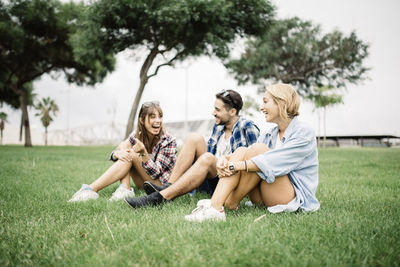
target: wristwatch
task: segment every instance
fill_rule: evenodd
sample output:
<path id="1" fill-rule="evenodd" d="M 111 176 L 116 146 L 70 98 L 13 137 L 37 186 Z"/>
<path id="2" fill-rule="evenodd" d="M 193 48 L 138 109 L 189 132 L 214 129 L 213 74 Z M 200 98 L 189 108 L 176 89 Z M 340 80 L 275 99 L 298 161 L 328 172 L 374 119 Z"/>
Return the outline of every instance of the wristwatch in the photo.
<path id="1" fill-rule="evenodd" d="M 235 172 L 235 167 L 233 163 L 232 163 L 228 166 L 230 171 Z"/>
<path id="2" fill-rule="evenodd" d="M 112 151 L 110 156 L 110 160 L 114 162 L 116 162 L 118 159 L 114 157 L 114 151 Z"/>

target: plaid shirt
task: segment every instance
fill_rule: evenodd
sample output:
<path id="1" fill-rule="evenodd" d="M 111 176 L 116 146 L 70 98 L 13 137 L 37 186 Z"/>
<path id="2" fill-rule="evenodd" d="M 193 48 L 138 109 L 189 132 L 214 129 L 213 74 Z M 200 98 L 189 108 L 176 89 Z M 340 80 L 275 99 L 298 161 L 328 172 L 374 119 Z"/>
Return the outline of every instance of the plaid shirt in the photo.
<path id="1" fill-rule="evenodd" d="M 242 146 L 247 147 L 251 145 L 257 141 L 259 134 L 259 128 L 255 125 L 253 121 L 245 119 L 245 118 L 240 116 L 238 120 L 235 124 L 232 129 L 232 135 L 230 138 L 231 147 L 232 153 L 238 148 Z M 207 147 L 207 151 L 214 155 L 216 154 L 217 144 L 219 139 L 223 134 L 225 129 L 225 125 L 217 125 L 215 124 L 213 128 L 212 134 L 208 142 Z"/>
<path id="2" fill-rule="evenodd" d="M 150 157 L 146 162 L 142 162 L 142 166 L 146 171 L 149 176 L 154 179 L 159 179 L 163 185 L 168 182 L 174 165 L 176 160 L 177 146 L 175 138 L 166 133 L 161 136 L 159 141 L 155 147 L 154 146 L 152 153 L 148 155 Z M 134 135 L 129 136 L 129 140 L 132 145 L 133 141 Z"/>

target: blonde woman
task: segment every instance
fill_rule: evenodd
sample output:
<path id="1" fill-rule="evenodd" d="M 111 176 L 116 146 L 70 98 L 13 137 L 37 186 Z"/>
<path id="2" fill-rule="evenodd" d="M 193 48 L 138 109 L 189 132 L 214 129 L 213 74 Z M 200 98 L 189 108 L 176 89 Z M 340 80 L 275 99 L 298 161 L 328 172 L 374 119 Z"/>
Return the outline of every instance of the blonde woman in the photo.
<path id="1" fill-rule="evenodd" d="M 189 215 L 185 216 L 185 220 L 201 222 L 208 220 L 226 220 L 224 206 L 229 209 L 237 209 L 240 201 L 248 194 L 254 204 L 265 206 L 272 213 L 287 211 L 293 212 L 298 210 L 309 211 L 318 210 L 320 205 L 315 195 L 318 182 L 318 154 L 315 134 L 311 128 L 297 119 L 300 99 L 296 91 L 290 84 L 276 84 L 268 87 L 264 95 L 261 110 L 265 114 L 266 122 L 275 122 L 276 126 L 260 136 L 257 143 L 248 148 L 239 148 L 230 156 L 221 157 L 217 163 L 217 171 L 220 179 L 211 200 L 200 200 L 195 210 Z"/>
<path id="2" fill-rule="evenodd" d="M 111 154 L 110 159 L 115 162 L 110 168 L 90 185 L 83 184 L 80 190 L 73 195 L 69 202 L 76 202 L 99 198 L 98 191 L 112 184 L 117 181 L 121 183 L 110 199 L 111 200 L 122 200 L 128 197 L 134 197 L 134 192 L 130 185 L 130 176 L 137 188 L 143 188 L 144 181 L 150 181 L 158 186 L 165 185 L 168 181 L 176 159 L 177 146 L 175 138 L 165 132 L 163 126 L 163 113 L 158 101 L 144 103 L 139 112 L 137 131 L 119 145 Z"/>

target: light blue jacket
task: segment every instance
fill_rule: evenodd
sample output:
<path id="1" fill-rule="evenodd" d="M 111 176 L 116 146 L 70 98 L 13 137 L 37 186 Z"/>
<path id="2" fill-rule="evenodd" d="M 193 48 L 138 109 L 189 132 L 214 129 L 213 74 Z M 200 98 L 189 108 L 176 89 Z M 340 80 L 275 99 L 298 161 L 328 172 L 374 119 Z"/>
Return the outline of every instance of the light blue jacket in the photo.
<path id="1" fill-rule="evenodd" d="M 277 126 L 271 129 L 264 134 L 260 135 L 258 142 L 266 144 L 271 150 L 252 158 L 251 159 L 262 172 L 258 172 L 260 178 L 269 183 L 273 183 L 277 177 L 287 174 L 294 187 L 296 195 L 295 200 L 299 204 L 299 208 L 305 211 L 313 211 L 319 209 L 320 205 L 315 195 L 318 183 L 318 153 L 315 133 L 309 126 L 301 122 L 295 116 L 292 120 L 285 132 L 282 139 L 282 146 L 278 148 L 274 149 L 279 130 Z"/>

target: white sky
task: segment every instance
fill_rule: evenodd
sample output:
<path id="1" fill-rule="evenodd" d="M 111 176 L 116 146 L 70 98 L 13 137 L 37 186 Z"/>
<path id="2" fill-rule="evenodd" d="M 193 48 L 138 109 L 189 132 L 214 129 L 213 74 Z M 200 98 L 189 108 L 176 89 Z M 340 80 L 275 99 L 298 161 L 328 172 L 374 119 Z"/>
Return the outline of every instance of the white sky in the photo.
<path id="1" fill-rule="evenodd" d="M 387 0 L 383 1 L 373 0 L 364 1 L 360 0 L 276 0 L 278 11 L 278 17 L 283 18 L 294 16 L 309 20 L 322 25 L 322 29 L 325 33 L 336 28 L 348 34 L 354 29 L 360 39 L 370 44 L 370 55 L 366 62 L 367 66 L 372 68 L 369 74 L 370 79 L 356 86 L 350 85 L 345 93 L 344 104 L 327 109 L 327 135 L 376 134 L 387 134 L 400 135 L 400 109 L 398 103 L 400 96 L 400 86 L 398 81 L 400 74 L 398 63 L 400 59 L 400 0 Z M 126 124 L 139 82 L 139 71 L 142 61 L 136 61 L 132 53 L 127 51 L 119 55 L 115 71 L 107 77 L 103 83 L 92 88 L 68 85 L 62 76 L 55 80 L 46 75 L 34 83 L 37 94 L 41 97 L 51 96 L 59 106 L 60 112 L 48 130 L 74 128 L 79 126 L 110 122 L 114 119 L 117 123 Z M 202 119 L 212 119 L 211 115 L 215 93 L 224 88 L 237 89 L 243 97 L 247 94 L 254 95 L 256 86 L 244 86 L 238 87 L 236 82 L 218 60 L 203 57 L 186 61 L 174 68 L 166 67 L 160 70 L 158 75 L 149 80 L 142 97 L 142 102 L 158 99 L 164 111 L 164 121 L 170 121 Z M 318 117 L 311 104 L 303 102 L 300 111 L 300 119 L 308 122 L 318 134 Z M 8 114 L 9 126 L 18 127 L 20 120 L 20 111 L 13 111 L 6 107 L 0 109 Z M 30 110 L 31 126 L 44 131 L 39 119 L 34 116 L 34 110 Z M 265 129 L 266 125 L 261 114 L 254 119 L 261 129 Z"/>

